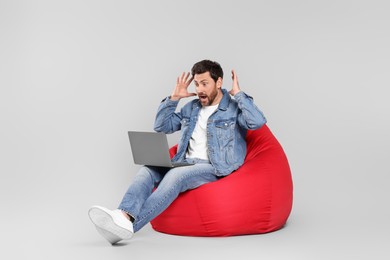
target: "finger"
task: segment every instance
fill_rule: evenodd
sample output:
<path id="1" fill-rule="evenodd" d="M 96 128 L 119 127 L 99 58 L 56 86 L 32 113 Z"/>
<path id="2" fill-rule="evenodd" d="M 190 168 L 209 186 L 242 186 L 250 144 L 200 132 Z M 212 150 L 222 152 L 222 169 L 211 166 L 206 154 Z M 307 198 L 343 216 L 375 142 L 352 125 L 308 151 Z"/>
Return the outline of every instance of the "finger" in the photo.
<path id="1" fill-rule="evenodd" d="M 236 73 L 234 69 L 232 69 L 231 73 L 232 71 L 232 78 L 234 81 L 237 77 Z"/>
<path id="2" fill-rule="evenodd" d="M 181 75 L 181 78 L 180 79 L 182 83 L 185 76 L 185 72 L 184 71 Z"/>
<path id="3" fill-rule="evenodd" d="M 233 81 L 238 85 L 236 86 L 239 86 L 238 77 L 235 71 L 236 70 L 232 70 L 232 72 L 234 75 Z"/>
<path id="4" fill-rule="evenodd" d="M 186 83 L 189 76 L 191 74 L 188 72 L 185 76 L 184 81 L 186 81 Z"/>
<path id="5" fill-rule="evenodd" d="M 189 80 L 187 82 L 188 85 L 193 81 L 194 77 L 192 75 Z"/>
<path id="6" fill-rule="evenodd" d="M 184 97 L 188 97 L 197 96 L 197 94 L 195 93 L 188 93 L 182 96 Z"/>

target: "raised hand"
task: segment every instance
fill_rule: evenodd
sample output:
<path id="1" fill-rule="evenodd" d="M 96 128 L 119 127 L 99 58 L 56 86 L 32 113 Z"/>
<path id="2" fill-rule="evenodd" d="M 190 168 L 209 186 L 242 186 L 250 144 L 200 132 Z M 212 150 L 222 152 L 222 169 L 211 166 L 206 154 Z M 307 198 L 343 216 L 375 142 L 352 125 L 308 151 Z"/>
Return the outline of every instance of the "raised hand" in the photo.
<path id="1" fill-rule="evenodd" d="M 174 90 L 172 94 L 170 99 L 173 100 L 180 100 L 178 99 L 194 96 L 196 96 L 196 93 L 190 93 L 188 92 L 188 88 L 193 79 L 192 75 L 189 79 L 190 74 L 189 72 L 187 73 L 183 72 L 177 79 L 177 82 Z"/>
<path id="2" fill-rule="evenodd" d="M 233 80 L 232 88 L 229 92 L 229 94 L 233 96 L 237 94 L 237 93 L 241 91 L 239 86 L 238 79 L 237 75 L 234 69 L 230 72 L 232 72 L 232 82 Z"/>

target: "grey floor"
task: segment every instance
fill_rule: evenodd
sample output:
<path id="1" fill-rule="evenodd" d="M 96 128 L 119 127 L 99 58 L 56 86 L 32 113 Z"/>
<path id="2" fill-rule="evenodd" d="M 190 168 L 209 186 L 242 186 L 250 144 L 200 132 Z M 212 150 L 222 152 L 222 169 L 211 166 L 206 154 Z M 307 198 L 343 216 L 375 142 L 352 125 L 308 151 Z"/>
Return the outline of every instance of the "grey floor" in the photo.
<path id="1" fill-rule="evenodd" d="M 287 225 L 281 230 L 268 234 L 218 238 L 180 237 L 156 232 L 148 225 L 127 242 L 112 246 L 102 239 L 88 219 L 87 211 L 91 201 L 101 198 L 104 205 L 115 206 L 109 199 L 103 199 L 105 192 L 98 193 L 98 187 L 77 197 L 58 196 L 44 192 L 33 198 L 42 200 L 43 204 L 31 203 L 31 197 L 26 199 L 26 204 L 19 200 L 19 205 L 9 205 L 1 211 L 1 243 L 0 259 L 7 259 L 173 259 L 209 259 L 237 259 L 241 258 L 250 259 L 390 259 L 389 231 L 390 230 L 388 205 L 384 204 L 389 196 L 389 192 L 370 190 L 371 196 L 358 191 L 361 188 L 344 190 L 330 189 L 324 185 L 311 190 L 300 183 L 299 178 L 295 182 L 295 202 L 293 211 Z M 67 188 L 57 187 L 59 192 Z M 357 186 L 366 186 L 364 182 Z M 77 187 L 73 186 L 77 194 Z"/>

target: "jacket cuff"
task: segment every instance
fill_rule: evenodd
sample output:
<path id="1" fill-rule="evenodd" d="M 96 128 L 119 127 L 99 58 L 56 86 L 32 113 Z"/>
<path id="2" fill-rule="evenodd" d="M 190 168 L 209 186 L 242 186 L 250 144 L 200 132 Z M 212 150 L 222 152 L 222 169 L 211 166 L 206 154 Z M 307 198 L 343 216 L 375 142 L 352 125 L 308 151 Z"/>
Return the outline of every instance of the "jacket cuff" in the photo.
<path id="1" fill-rule="evenodd" d="M 235 95 L 234 96 L 235 99 L 239 101 L 240 99 L 245 98 L 253 99 L 253 98 L 241 90 L 240 92 L 239 92 Z"/>
<path id="2" fill-rule="evenodd" d="M 167 106 L 177 106 L 179 102 L 179 100 L 175 101 L 170 99 L 170 96 L 169 96 L 165 98 L 160 102 L 162 103 L 166 103 Z"/>

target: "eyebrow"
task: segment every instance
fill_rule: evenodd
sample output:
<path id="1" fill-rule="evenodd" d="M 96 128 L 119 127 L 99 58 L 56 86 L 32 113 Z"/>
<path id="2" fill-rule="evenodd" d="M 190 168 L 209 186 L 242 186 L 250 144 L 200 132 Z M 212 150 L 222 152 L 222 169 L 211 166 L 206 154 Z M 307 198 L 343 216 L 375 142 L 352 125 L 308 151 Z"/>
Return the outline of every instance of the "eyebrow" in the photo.
<path id="1" fill-rule="evenodd" d="M 199 82 L 195 80 L 194 79 L 195 83 L 200 83 L 208 80 L 206 79 L 204 79 Z"/>

